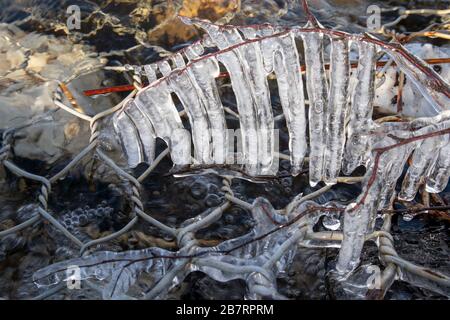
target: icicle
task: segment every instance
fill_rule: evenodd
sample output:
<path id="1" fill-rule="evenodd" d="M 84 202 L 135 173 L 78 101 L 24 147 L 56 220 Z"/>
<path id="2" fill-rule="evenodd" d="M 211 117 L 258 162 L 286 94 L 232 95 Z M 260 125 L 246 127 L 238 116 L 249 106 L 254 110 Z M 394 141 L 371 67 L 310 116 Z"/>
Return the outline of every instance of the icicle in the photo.
<path id="1" fill-rule="evenodd" d="M 213 57 L 193 62 L 187 72 L 206 110 L 211 131 L 212 141 L 212 157 L 215 164 L 225 164 L 228 153 L 228 141 L 227 130 L 223 108 L 215 80 L 215 78 L 219 76 L 220 72 L 219 66 L 217 60 Z M 198 57 L 203 52 L 197 46 L 186 50 L 186 55 L 190 61 L 200 58 Z"/>
<path id="2" fill-rule="evenodd" d="M 163 61 L 157 63 L 157 66 L 159 70 L 163 76 L 169 76 L 172 70 L 172 69 L 168 61 L 167 60 L 163 60 Z"/>
<path id="3" fill-rule="evenodd" d="M 256 114 L 258 145 L 258 174 L 264 175 L 275 174 L 277 169 L 274 165 L 274 122 L 271 103 L 270 92 L 268 85 L 267 77 L 268 73 L 264 70 L 263 57 L 260 42 L 253 42 L 240 47 L 241 57 L 240 61 L 243 66 L 244 70 L 248 70 L 248 81 L 250 86 Z M 241 30 L 247 39 L 254 39 L 256 36 L 254 29 L 247 28 Z M 237 29 L 233 32 L 237 33 Z"/>
<path id="4" fill-rule="evenodd" d="M 148 163 L 152 163 L 154 159 L 155 153 L 155 135 L 152 124 L 145 114 L 137 107 L 133 100 L 128 100 L 125 104 L 124 110 L 129 117 L 133 122 L 137 130 L 139 138 L 142 143 L 142 147 L 145 161 Z"/>
<path id="5" fill-rule="evenodd" d="M 376 173 L 374 173 L 375 162 L 371 160 L 371 166 L 368 170 L 363 185 L 363 193 L 357 198 L 355 202 L 347 206 L 344 216 L 343 228 L 344 236 L 339 254 L 338 262 L 336 267 L 337 271 L 343 274 L 347 274 L 355 269 L 359 265 L 361 251 L 364 244 L 366 234 L 373 230 L 375 218 L 378 208 L 383 206 L 383 202 L 390 199 L 392 196 L 385 193 L 385 186 L 390 191 L 394 190 L 396 180 L 400 175 L 403 167 L 414 145 L 407 144 L 385 152 L 380 157 L 377 163 Z M 384 147 L 396 143 L 393 139 L 387 138 L 380 142 Z M 375 179 L 371 180 L 373 174 Z"/>
<path id="6" fill-rule="evenodd" d="M 157 66 L 152 64 L 153 65 L 144 65 L 144 71 L 148 80 L 149 84 L 150 84 L 157 80 L 156 71 L 155 73 Z"/>
<path id="7" fill-rule="evenodd" d="M 421 59 L 411 54 L 406 57 L 399 52 L 401 51 L 394 49 L 383 49 L 393 58 L 396 64 L 416 86 L 417 88 L 429 102 L 437 114 L 449 108 L 450 104 L 450 87 L 446 81 L 440 77 L 440 75 L 431 68 Z M 407 52 L 407 50 L 400 44 L 395 44 L 400 48 Z M 440 85 L 432 78 L 439 79 Z M 419 64 L 421 68 L 417 67 Z"/>
<path id="8" fill-rule="evenodd" d="M 395 196 L 395 190 L 397 182 L 403 172 L 403 169 L 416 144 L 412 143 L 404 146 L 398 147 L 395 154 L 396 160 L 388 163 L 387 163 L 382 177 L 381 178 L 383 181 L 383 186 L 379 196 L 378 210 L 384 209 L 390 205 L 393 197 Z"/>
<path id="9" fill-rule="evenodd" d="M 294 38 L 292 33 L 277 37 L 264 39 L 261 44 L 264 59 L 264 63 L 267 73 L 275 72 L 277 78 L 278 90 L 289 134 L 289 139 L 290 159 L 292 167 L 292 174 L 297 175 L 301 171 L 304 158 L 307 150 L 305 106 L 302 77 L 300 71 L 299 57 Z"/>
<path id="10" fill-rule="evenodd" d="M 357 73 L 357 82 L 353 91 L 350 113 L 350 118 L 347 133 L 347 140 L 345 148 L 345 152 L 342 168 L 345 174 L 350 174 L 355 168 L 361 164 L 367 166 L 370 150 L 370 143 L 369 132 L 372 126 L 372 107 L 374 95 L 374 82 L 376 62 L 376 48 L 372 43 L 359 42 L 359 53 Z"/>
<path id="11" fill-rule="evenodd" d="M 401 190 L 398 196 L 399 199 L 407 201 L 412 201 L 414 198 L 418 190 L 424 176 L 426 176 L 427 172 L 437 159 L 439 146 L 440 148 L 439 142 L 442 141 L 442 137 L 436 137 L 427 139 L 420 143 L 414 152 L 411 162 L 411 164 L 403 181 Z"/>
<path id="12" fill-rule="evenodd" d="M 253 106 L 253 101 L 247 76 L 247 72 L 240 63 L 240 52 L 235 49 L 230 51 L 224 52 L 217 55 L 217 59 L 224 64 L 230 75 L 232 85 L 236 98 L 240 119 L 240 128 L 242 140 L 242 149 L 244 157 L 243 161 L 247 170 L 250 175 L 257 175 L 258 148 L 256 116 Z M 220 31 L 218 27 L 209 24 L 199 25 L 205 29 L 220 49 L 227 48 L 230 44 L 226 36 Z M 228 37 L 237 40 L 238 34 L 232 34 Z"/>
<path id="13" fill-rule="evenodd" d="M 183 57 L 181 53 L 177 53 L 172 56 L 171 57 L 172 60 L 176 67 L 177 68 L 182 68 L 186 65 Z"/>
<path id="14" fill-rule="evenodd" d="M 272 167 L 274 160 L 273 118 L 267 79 L 267 75 L 264 70 L 259 43 L 247 43 L 229 51 L 221 53 L 217 56 L 218 60 L 224 64 L 230 75 L 232 85 L 236 98 L 240 119 L 240 128 L 242 135 L 242 146 L 246 170 L 252 175 L 273 173 Z M 229 47 L 244 42 L 236 28 L 221 28 L 203 20 L 183 18 L 185 22 L 193 23 L 206 30 L 214 43 L 221 49 L 225 49 Z"/>
<path id="15" fill-rule="evenodd" d="M 156 86 L 150 86 L 140 91 L 135 98 L 135 102 L 139 109 L 148 115 L 155 131 L 156 136 L 161 138 L 166 141 L 171 151 L 172 162 L 177 165 L 183 165 L 190 164 L 191 160 L 191 147 L 189 131 L 184 129 L 177 110 L 172 100 L 169 89 L 166 82 L 162 81 Z"/>
<path id="16" fill-rule="evenodd" d="M 342 156 L 345 140 L 345 119 L 348 105 L 347 98 L 350 74 L 349 51 L 349 45 L 347 40 L 343 39 L 332 39 L 331 44 L 331 52 L 330 89 L 328 99 L 326 130 L 327 132 L 324 165 L 324 182 L 327 184 L 335 184 L 341 168 Z"/>
<path id="17" fill-rule="evenodd" d="M 127 157 L 127 162 L 130 167 L 136 167 L 140 163 L 144 161 L 144 157 L 143 152 L 138 133 L 134 124 L 129 117 L 124 111 L 120 111 L 114 116 L 113 123 L 115 130 L 118 135 Z"/>
<path id="18" fill-rule="evenodd" d="M 413 143 L 416 148 L 411 161 L 411 165 L 403 181 L 402 188 L 398 198 L 412 200 L 417 192 L 419 185 L 426 180 L 427 184 L 439 181 L 438 184 L 440 188 L 445 188 L 448 175 L 446 168 L 449 147 L 447 146 L 449 139 L 449 134 L 443 134 L 445 135 L 431 136 Z M 419 118 L 409 123 L 406 127 L 400 124 L 398 126 L 404 131 L 398 131 L 394 134 L 401 138 L 411 138 L 429 135 L 444 130 L 450 129 L 450 111 L 445 111 L 432 118 Z M 438 187 L 433 191 L 433 188 L 427 189 L 431 192 L 440 192 Z"/>
<path id="19" fill-rule="evenodd" d="M 355 269 L 359 265 L 361 251 L 364 243 L 364 238 L 367 232 L 371 218 L 376 212 L 378 202 L 376 198 L 376 193 L 379 193 L 381 190 L 378 184 L 371 188 L 372 190 L 366 201 L 354 209 L 356 204 L 354 203 L 348 206 L 344 214 L 343 229 L 344 227 L 344 236 L 339 253 L 339 258 L 335 269 L 342 274 L 347 274 Z M 356 202 L 358 203 L 358 198 Z"/>
<path id="20" fill-rule="evenodd" d="M 326 139 L 327 92 L 327 82 L 325 72 L 323 57 L 323 34 L 315 32 L 301 33 L 303 40 L 305 51 L 305 56 L 306 74 L 308 98 L 310 103 L 309 108 L 309 122 L 310 148 L 309 161 L 310 165 L 309 174 L 311 186 L 314 186 L 323 179 L 324 159 L 324 155 Z"/>
<path id="21" fill-rule="evenodd" d="M 440 149 L 437 159 L 434 166 L 430 171 L 427 177 L 426 186 L 426 191 L 432 193 L 438 193 L 443 191 L 447 185 L 449 180 L 450 174 L 450 141 L 445 146 Z"/>
<path id="22" fill-rule="evenodd" d="M 208 164 L 212 163 L 211 156 L 211 134 L 206 113 L 198 94 L 187 72 L 179 72 L 176 70 L 168 75 L 168 83 L 173 92 L 178 96 L 188 116 L 191 126 L 193 145 L 194 143 L 194 158 L 200 163 Z"/>

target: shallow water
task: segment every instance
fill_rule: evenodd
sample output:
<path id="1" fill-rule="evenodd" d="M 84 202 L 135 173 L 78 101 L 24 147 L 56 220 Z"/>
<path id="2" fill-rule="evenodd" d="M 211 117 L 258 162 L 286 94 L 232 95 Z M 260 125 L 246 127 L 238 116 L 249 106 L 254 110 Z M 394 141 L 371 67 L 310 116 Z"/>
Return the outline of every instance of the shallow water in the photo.
<path id="1" fill-rule="evenodd" d="M 88 45 L 91 53 L 107 59 L 110 65 L 141 64 L 156 61 L 170 51 L 175 51 L 199 37 L 198 30 L 182 24 L 176 17 L 176 13 L 236 24 L 251 24 L 269 22 L 284 25 L 302 25 L 306 19 L 296 1 L 242 1 L 240 11 L 233 1 L 222 1 L 212 6 L 206 1 L 174 1 L 170 6 L 164 1 L 99 1 L 5 0 L 0 6 L 0 22 L 16 25 L 28 33 L 35 32 L 65 39 L 72 43 Z M 55 185 L 49 201 L 52 214 L 82 240 L 94 239 L 121 229 L 129 220 L 129 203 L 125 200 L 131 187 L 111 175 L 110 171 L 94 160 L 87 160 Z M 31 227 L 20 233 L 0 239 L 0 298 L 32 298 L 42 292 L 31 281 L 31 274 L 41 267 L 77 255 L 76 247 L 47 224 Z M 154 217 L 170 226 L 176 226 L 185 220 L 219 204 L 224 196 L 221 178 L 213 175 L 177 178 L 166 174 L 172 164 L 166 159 L 145 181 L 142 195 L 145 207 Z M 450 273 L 449 249 L 450 239 L 448 219 L 421 215 L 410 221 L 395 218 L 392 229 L 398 253 L 407 260 Z M 278 282 L 280 292 L 291 299 L 332 299 L 349 297 L 333 285 L 328 276 L 336 261 L 337 249 L 304 249 L 298 252 L 291 267 Z M 237 197 L 251 203 L 258 195 L 267 198 L 277 210 L 282 208 L 299 193 L 308 194 L 315 190 L 309 186 L 305 175 L 255 183 L 237 179 L 233 181 L 232 190 Z M 34 212 L 35 195 L 39 186 L 2 172 L 0 227 L 2 230 L 24 221 Z M 309 3 L 324 26 L 334 26 L 350 32 L 361 32 L 365 30 L 365 9 L 370 1 L 356 0 L 316 0 Z M 170 294 L 169 298 L 200 299 L 243 299 L 246 283 L 237 280 L 221 284 L 196 271 Z M 196 235 L 199 240 L 214 242 L 230 239 L 243 234 L 251 228 L 253 222 L 246 210 L 232 205 L 219 221 Z M 173 240 L 156 228 L 142 224 L 126 235 L 97 247 L 96 250 L 120 250 L 139 249 L 154 245 L 171 247 Z M 438 299 L 442 297 L 397 281 L 386 295 L 386 299 Z M 37 173 L 56 171 L 70 160 L 70 154 L 63 154 L 51 163 L 19 158 L 15 161 L 19 166 Z M 345 205 L 360 193 L 360 185 L 337 186 L 316 200 L 321 203 L 337 200 Z M 68 30 L 66 24 L 68 4 L 81 6 L 81 30 Z M 87 289 L 80 292 L 64 290 L 54 295 L 50 299 L 68 299 L 101 298 L 95 290 Z M 110 77 L 105 73 L 89 84 L 102 86 L 127 83 L 127 79 Z M 409 31 L 419 30 L 431 22 L 429 18 L 403 22 L 399 27 Z M 362 263 L 378 263 L 376 246 L 368 244 Z M 116 96 L 97 101 L 99 108 L 106 108 L 122 97 Z M 429 7 L 429 3 L 408 3 L 415 8 Z M 448 204 L 450 200 L 450 189 L 440 195 Z M 383 7 L 396 6 L 396 1 L 383 1 Z M 78 89 L 89 89 L 86 82 L 79 80 Z M 281 144 L 287 149 L 287 135 L 282 133 Z M 281 163 L 281 169 L 288 173 L 289 163 Z M 437 2 L 435 7 L 446 8 L 445 1 Z M 275 108 L 280 107 L 278 101 L 273 101 Z"/>

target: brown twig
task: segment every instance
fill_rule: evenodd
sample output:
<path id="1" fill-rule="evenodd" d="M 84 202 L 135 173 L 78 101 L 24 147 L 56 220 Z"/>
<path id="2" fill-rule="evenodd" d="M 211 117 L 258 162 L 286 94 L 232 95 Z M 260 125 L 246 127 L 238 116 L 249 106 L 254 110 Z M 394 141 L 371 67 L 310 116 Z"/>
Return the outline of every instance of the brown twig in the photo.
<path id="1" fill-rule="evenodd" d="M 93 96 L 97 95 L 114 93 L 119 92 L 127 92 L 131 91 L 135 89 L 133 85 L 120 85 L 116 86 L 101 88 L 87 90 L 83 92 L 85 96 Z M 450 58 L 431 58 L 424 61 L 431 65 L 440 64 L 445 64 L 450 63 Z M 217 78 L 225 78 L 229 77 L 229 72 L 221 72 Z M 387 61 L 377 61 L 377 67 L 382 67 L 386 65 Z M 351 62 L 351 69 L 357 68 L 358 64 L 357 62 Z M 305 72 L 307 67 L 303 64 L 300 69 L 301 72 Z M 325 70 L 329 70 L 331 64 L 325 64 Z M 394 61 L 391 65 L 395 65 Z"/>
<path id="2" fill-rule="evenodd" d="M 403 97 L 402 99 L 403 93 L 403 89 L 405 81 L 405 75 L 401 70 L 399 73 L 399 82 L 397 96 L 397 113 L 400 114 L 402 113 L 403 109 Z"/>
<path id="3" fill-rule="evenodd" d="M 383 213 L 393 214 L 396 213 L 402 214 L 407 213 L 418 213 L 432 211 L 450 211 L 450 206 L 448 205 L 444 205 L 446 206 L 423 206 L 419 208 L 411 208 L 393 209 L 389 209 L 383 210 Z"/>
<path id="4" fill-rule="evenodd" d="M 443 39 L 450 40 L 450 34 L 444 31 L 424 31 L 420 32 L 416 32 L 406 36 L 401 40 L 404 41 L 409 41 L 413 39 L 413 38 L 420 37 L 439 38 Z"/>
<path id="5" fill-rule="evenodd" d="M 71 104 L 73 108 L 77 111 L 81 113 L 84 113 L 84 111 L 78 104 L 76 100 L 66 85 L 66 84 L 62 83 L 59 83 L 59 87 L 60 87 L 63 93 Z"/>

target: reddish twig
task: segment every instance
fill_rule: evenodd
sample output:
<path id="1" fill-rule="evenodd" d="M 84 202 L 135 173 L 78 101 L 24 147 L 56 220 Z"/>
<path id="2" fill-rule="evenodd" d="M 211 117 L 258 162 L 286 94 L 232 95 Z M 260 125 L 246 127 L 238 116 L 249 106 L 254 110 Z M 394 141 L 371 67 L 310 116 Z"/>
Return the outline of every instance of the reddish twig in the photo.
<path id="1" fill-rule="evenodd" d="M 132 85 L 118 85 L 120 86 L 115 86 L 103 88 L 93 89 L 87 90 L 83 92 L 85 96 L 93 96 L 97 95 L 113 93 L 118 92 L 127 92 L 132 91 L 136 88 Z"/>
<path id="2" fill-rule="evenodd" d="M 307 2 L 307 0 L 302 0 L 302 5 L 306 15 L 309 23 L 316 28 L 319 28 L 320 26 L 320 25 L 317 19 L 312 13 Z"/>
<path id="3" fill-rule="evenodd" d="M 92 96 L 104 94 L 108 94 L 118 92 L 130 92 L 136 88 L 132 85 L 120 85 L 116 86 L 101 88 L 87 90 L 83 92 L 85 96 Z M 433 58 L 424 60 L 430 65 L 450 63 L 450 58 Z M 224 78 L 229 77 L 229 72 L 221 72 L 217 78 Z M 377 61 L 377 67 L 382 67 L 386 65 L 387 61 Z M 351 63 L 351 68 L 357 68 L 358 64 L 357 62 Z M 306 66 L 302 64 L 300 71 L 305 73 L 306 69 Z M 324 69 L 329 70 L 330 65 L 326 64 Z M 395 65 L 394 61 L 391 65 Z"/>

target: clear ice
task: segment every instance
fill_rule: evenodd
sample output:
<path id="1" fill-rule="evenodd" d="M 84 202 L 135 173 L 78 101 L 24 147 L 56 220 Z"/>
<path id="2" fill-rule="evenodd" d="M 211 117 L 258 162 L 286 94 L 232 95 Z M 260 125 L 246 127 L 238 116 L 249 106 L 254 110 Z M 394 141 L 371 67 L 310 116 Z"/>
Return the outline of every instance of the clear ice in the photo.
<path id="1" fill-rule="evenodd" d="M 309 127 L 310 147 L 309 160 L 310 166 L 309 171 L 310 183 L 313 187 L 318 183 L 323 180 L 324 155 L 327 131 L 326 125 L 328 105 L 328 86 L 325 71 L 323 52 L 323 34 L 315 32 L 306 32 L 301 34 L 303 39 L 306 70 L 306 84 L 308 95 L 308 99 L 310 103 L 309 108 Z"/>
<path id="2" fill-rule="evenodd" d="M 327 111 L 326 127 L 326 142 L 324 156 L 324 160 L 323 181 L 328 184 L 336 184 L 341 168 L 343 148 L 345 140 L 345 118 L 347 114 L 348 98 L 347 99 L 350 76 L 349 45 L 348 40 L 344 39 L 331 39 L 331 55 L 330 86 Z"/>
<path id="3" fill-rule="evenodd" d="M 367 166 L 370 149 L 370 130 L 373 125 L 372 116 L 372 106 L 374 95 L 374 84 L 376 61 L 376 46 L 370 43 L 362 42 L 358 44 L 359 54 L 357 72 L 357 80 L 352 94 L 351 107 L 349 111 L 349 122 L 347 126 L 347 138 L 345 146 L 345 154 L 342 167 L 344 173 L 349 174 L 359 165 L 363 165 Z"/>
<path id="4" fill-rule="evenodd" d="M 190 163 L 190 135 L 183 127 L 171 96 L 172 92 L 178 96 L 189 118 L 192 130 L 195 162 L 207 164 L 222 164 L 226 162 L 230 144 L 223 107 L 216 82 L 222 64 L 228 72 L 237 103 L 246 172 L 251 176 L 274 174 L 275 148 L 273 131 L 274 123 L 268 80 L 270 74 L 275 73 L 281 105 L 289 135 L 289 148 L 293 176 L 301 171 L 304 158 L 309 155 L 309 177 L 312 187 L 321 181 L 328 185 L 335 184 L 340 173 L 351 174 L 360 164 L 367 168 L 362 185 L 362 192 L 356 200 L 345 208 L 342 221 L 328 213 L 323 225 L 331 230 L 343 229 L 342 243 L 313 240 L 302 241 L 307 233 L 300 221 L 318 222 L 311 216 L 271 234 L 270 229 L 287 222 L 288 217 L 277 213 L 266 199 L 258 198 L 253 204 L 252 215 L 257 223 L 254 229 L 246 235 L 223 242 L 215 247 L 207 249 L 194 246 L 188 250 L 194 259 L 182 263 L 168 262 L 159 274 L 163 278 L 174 273 L 172 284 L 179 283 L 190 271 L 202 271 L 218 281 L 227 281 L 240 278 L 248 282 L 248 297 L 283 298 L 276 291 L 276 276 L 285 269 L 299 244 L 340 247 L 336 270 L 347 276 L 359 266 L 361 252 L 367 235 L 375 231 L 375 219 L 379 210 L 389 207 L 396 195 L 396 186 L 410 157 L 411 161 L 397 198 L 412 201 L 423 182 L 429 192 L 441 192 L 447 184 L 450 176 L 450 122 L 448 86 L 437 74 L 422 61 L 403 52 L 400 46 L 381 46 L 358 37 L 358 64 L 354 77 L 350 79 L 350 39 L 331 36 L 330 67 L 328 82 L 324 61 L 324 33 L 300 28 L 294 32 L 265 25 L 257 28 L 249 27 L 217 26 L 203 20 L 184 18 L 185 22 L 197 25 L 207 32 L 207 40 L 219 49 L 206 55 L 202 43 L 195 43 L 179 54 L 172 56 L 173 70 L 167 60 L 152 66 L 143 66 L 151 85 L 141 90 L 114 119 L 114 124 L 128 157 L 130 166 L 153 159 L 155 137 L 161 137 L 169 144 L 174 163 Z M 421 118 L 408 122 L 389 122 L 379 124 L 372 120 L 377 52 L 385 51 L 429 101 L 437 115 L 432 118 Z M 309 110 L 308 121 L 305 113 L 305 100 L 299 55 L 295 40 L 303 40 Z M 115 279 L 121 279 L 118 293 L 125 294 L 137 271 L 131 270 Z M 405 272 L 400 276 L 413 282 L 421 282 Z M 154 290 L 151 296 L 162 297 L 164 290 Z M 156 79 L 155 68 L 159 68 L 164 78 Z M 253 241 L 266 232 L 270 234 L 260 241 Z M 207 216 L 200 216 L 194 223 L 201 222 Z M 439 130 L 448 130 L 446 134 L 436 135 Z M 304 211 L 309 203 L 305 202 L 300 208 Z M 307 128 L 309 124 L 309 154 Z M 172 261 L 167 257 L 160 261 Z"/>

